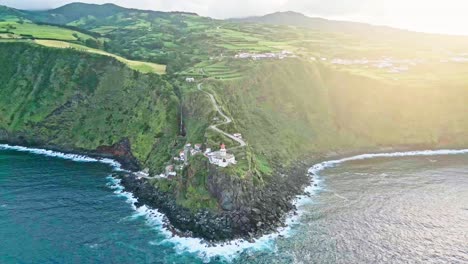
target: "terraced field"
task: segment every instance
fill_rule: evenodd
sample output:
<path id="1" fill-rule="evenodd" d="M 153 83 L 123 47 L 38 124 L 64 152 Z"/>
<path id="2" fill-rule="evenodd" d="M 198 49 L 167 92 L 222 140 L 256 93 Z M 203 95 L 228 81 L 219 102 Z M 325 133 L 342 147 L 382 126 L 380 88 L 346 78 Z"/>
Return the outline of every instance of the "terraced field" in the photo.
<path id="1" fill-rule="evenodd" d="M 195 66 L 194 68 L 201 72 L 203 76 L 219 80 L 231 80 L 241 78 L 243 75 L 244 70 L 242 66 L 239 62 L 235 62 L 227 60 L 222 60 L 217 62 L 207 61 L 201 63 Z M 245 62 L 246 65 L 250 62 Z"/>

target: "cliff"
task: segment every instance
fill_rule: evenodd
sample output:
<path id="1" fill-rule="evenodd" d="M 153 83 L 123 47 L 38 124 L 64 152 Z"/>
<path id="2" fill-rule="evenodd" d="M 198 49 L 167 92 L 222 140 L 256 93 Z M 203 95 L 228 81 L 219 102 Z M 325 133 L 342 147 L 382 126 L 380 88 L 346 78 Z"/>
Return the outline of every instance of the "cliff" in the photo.
<path id="1" fill-rule="evenodd" d="M 139 198 L 139 205 L 148 204 L 166 214 L 175 231 L 216 241 L 237 238 L 253 238 L 281 226 L 286 213 L 295 208 L 290 201 L 310 183 L 306 173 L 308 161 L 331 152 L 355 152 L 361 150 L 371 151 L 386 147 L 438 148 L 468 146 L 467 91 L 464 84 L 451 79 L 429 82 L 401 82 L 369 77 L 304 59 L 288 59 L 280 61 L 267 61 L 251 64 L 252 70 L 242 78 L 224 82 L 208 80 L 204 85 L 216 98 L 224 113 L 233 118 L 233 123 L 219 128 L 230 133 L 241 132 L 249 145 L 244 148 L 231 149 L 238 161 L 237 165 L 226 168 L 213 167 L 202 154 L 192 157 L 187 167 L 172 179 L 147 180 L 121 175 L 124 186 Z M 51 49 L 27 43 L 0 43 L 0 141 L 116 158 L 128 168 L 136 170 L 149 167 L 151 175 L 162 172 L 165 166 L 186 143 L 203 143 L 208 147 L 215 147 L 224 141 L 230 148 L 238 146 L 215 131 L 208 129 L 217 114 L 207 95 L 171 76 L 144 74 L 134 71 L 112 58 L 68 49 Z"/>
<path id="2" fill-rule="evenodd" d="M 155 171 L 159 171 L 171 156 L 171 150 L 178 133 L 178 122 L 179 100 L 170 84 L 158 75 L 144 75 L 129 69 L 123 64 L 112 58 L 65 49 L 52 49 L 25 43 L 0 43 L 0 132 L 0 140 L 19 144 L 34 145 L 67 151 L 91 153 L 116 157 L 129 167 L 134 169 L 148 167 Z"/>

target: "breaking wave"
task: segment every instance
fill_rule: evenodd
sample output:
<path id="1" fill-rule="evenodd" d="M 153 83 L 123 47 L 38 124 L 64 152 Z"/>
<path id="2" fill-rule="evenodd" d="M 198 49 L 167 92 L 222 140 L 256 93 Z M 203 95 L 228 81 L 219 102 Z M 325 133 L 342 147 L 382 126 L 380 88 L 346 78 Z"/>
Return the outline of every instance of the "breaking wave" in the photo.
<path id="1" fill-rule="evenodd" d="M 73 154 L 64 153 L 60 152 L 37 148 L 31 148 L 20 146 L 13 146 L 5 144 L 0 144 L 0 150 L 12 150 L 21 152 L 25 152 L 34 154 L 63 159 L 70 160 L 77 162 L 88 162 L 86 163 L 96 162 L 106 164 L 111 166 L 114 170 L 119 171 L 124 171 L 120 163 L 112 159 L 104 158 L 95 158 L 83 155 Z"/>
<path id="2" fill-rule="evenodd" d="M 126 198 L 126 202 L 130 204 L 135 211 L 136 216 L 145 218 L 147 224 L 156 228 L 161 231 L 165 238 L 161 241 L 155 241 L 149 242 L 153 245 L 161 245 L 168 244 L 173 246 L 178 253 L 182 253 L 189 252 L 197 255 L 202 259 L 208 261 L 214 257 L 221 257 L 227 260 L 232 260 L 241 253 L 247 251 L 272 250 L 276 249 L 275 240 L 279 237 L 290 237 L 294 232 L 294 226 L 300 223 L 301 218 L 305 212 L 304 205 L 309 204 L 313 201 L 312 196 L 318 193 L 322 188 L 322 179 L 319 173 L 326 169 L 351 161 L 380 158 L 423 156 L 455 155 L 468 154 L 468 149 L 461 150 L 432 150 L 401 152 L 370 154 L 363 154 L 341 159 L 326 161 L 313 165 L 308 171 L 311 176 L 311 183 L 305 190 L 306 195 L 300 195 L 293 201 L 298 209 L 296 213 L 291 212 L 286 219 L 286 227 L 279 228 L 276 233 L 266 235 L 254 240 L 253 243 L 240 239 L 220 244 L 212 245 L 208 245 L 204 240 L 196 238 L 184 237 L 173 235 L 171 231 L 164 227 L 166 220 L 165 216 L 157 210 L 146 207 L 148 206 L 136 207 L 138 199 L 129 192 L 125 192 L 120 180 L 111 176 L 108 177 L 109 182 L 108 187 L 114 190 L 115 194 Z M 99 159 L 81 155 L 69 154 L 42 149 L 0 144 L 0 150 L 12 150 L 65 159 L 72 160 L 78 162 L 98 162 L 110 165 L 116 170 L 121 170 L 121 164 L 111 159 Z"/>

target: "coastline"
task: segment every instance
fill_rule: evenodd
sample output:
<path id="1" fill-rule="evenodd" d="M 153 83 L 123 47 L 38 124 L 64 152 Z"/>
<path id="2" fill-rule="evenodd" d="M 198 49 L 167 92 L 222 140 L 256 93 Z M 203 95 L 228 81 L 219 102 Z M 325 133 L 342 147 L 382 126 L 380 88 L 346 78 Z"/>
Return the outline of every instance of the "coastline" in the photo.
<path id="1" fill-rule="evenodd" d="M 88 163 L 94 162 L 106 164 L 110 166 L 117 171 L 127 171 L 123 167 L 121 163 L 114 159 L 107 157 L 100 156 L 96 155 L 90 155 L 86 153 L 81 152 L 81 153 L 77 151 L 73 153 L 69 152 L 64 152 L 57 150 L 41 148 L 29 147 L 22 146 L 16 145 L 12 145 L 0 143 L 0 150 L 11 150 L 21 152 L 27 152 L 33 154 L 70 160 L 77 162 L 81 162 Z"/>
<path id="2" fill-rule="evenodd" d="M 74 156 L 72 155 L 85 157 L 97 160 L 111 160 L 119 163 L 120 169 L 128 171 L 139 171 L 141 169 L 136 160 L 131 153 L 129 142 L 125 139 L 112 146 L 102 146 L 95 150 L 87 150 L 71 147 L 51 145 L 50 144 L 32 143 L 22 140 L 10 140 L 3 138 L 0 132 L 0 145 L 6 145 L 11 147 L 24 148 L 32 150 L 36 150 L 49 151 L 65 155 Z"/>
<path id="3" fill-rule="evenodd" d="M 119 174 L 120 182 L 114 181 L 114 185 L 120 194 L 125 193 L 129 198 L 134 210 L 146 215 L 149 222 L 156 223 L 166 236 L 168 241 L 173 243 L 181 250 L 186 251 L 199 252 L 201 257 L 235 254 L 239 249 L 254 248 L 264 248 L 271 245 L 271 241 L 279 237 L 288 236 L 294 224 L 301 217 L 302 213 L 300 209 L 301 205 L 311 202 L 311 195 L 320 190 L 320 177 L 319 173 L 323 170 L 348 161 L 385 157 L 425 156 L 459 154 L 468 154 L 468 149 L 448 150 L 411 150 L 405 149 L 399 152 L 392 148 L 391 152 L 386 148 L 372 154 L 360 154 L 352 156 L 341 153 L 335 153 L 335 159 L 328 158 L 324 161 L 308 167 L 305 162 L 301 162 L 309 168 L 306 176 L 309 180 L 309 185 L 305 186 L 293 197 L 288 200 L 292 205 L 290 210 L 282 213 L 280 224 L 276 226 L 252 235 L 247 238 L 236 237 L 232 239 L 228 239 L 223 242 L 215 241 L 208 242 L 201 238 L 196 238 L 193 232 L 181 231 L 174 226 L 170 218 L 161 210 L 151 206 L 152 200 L 156 197 L 162 204 L 171 201 L 170 197 L 151 192 L 149 197 L 139 196 L 139 190 L 157 190 L 148 183 L 137 179 L 132 172 L 123 170 L 121 164 L 114 160 L 106 158 L 95 158 L 80 154 L 70 154 L 43 149 L 18 146 L 13 146 L 0 144 L 0 149 L 6 149 L 20 151 L 83 162 L 98 162 L 110 165 L 117 171 L 124 172 Z M 169 206 L 167 209 L 179 216 L 178 211 Z M 188 219 L 185 214 L 188 223 L 194 223 L 194 219 Z M 210 221 L 198 224 L 210 226 Z"/>
<path id="4" fill-rule="evenodd" d="M 168 220 L 167 228 L 172 230 L 173 235 L 198 238 L 206 240 L 207 244 L 212 245 L 238 240 L 253 242 L 258 238 L 275 232 L 279 228 L 284 228 L 286 224 L 286 216 L 294 213 L 296 209 L 292 201 L 306 186 L 311 184 L 311 180 L 307 173 L 309 166 L 303 165 L 299 169 L 281 173 L 282 175 L 289 174 L 288 178 L 277 177 L 277 181 L 273 181 L 262 188 L 252 189 L 257 193 L 252 198 L 252 202 L 236 210 L 212 212 L 207 210 L 191 211 L 176 204 L 175 199 L 169 194 L 161 191 L 151 184 L 150 180 L 136 177 L 131 174 L 122 174 L 116 175 L 125 191 L 131 193 L 138 198 L 137 207 L 146 206 L 153 208 L 157 208 L 159 212 L 163 213 Z"/>

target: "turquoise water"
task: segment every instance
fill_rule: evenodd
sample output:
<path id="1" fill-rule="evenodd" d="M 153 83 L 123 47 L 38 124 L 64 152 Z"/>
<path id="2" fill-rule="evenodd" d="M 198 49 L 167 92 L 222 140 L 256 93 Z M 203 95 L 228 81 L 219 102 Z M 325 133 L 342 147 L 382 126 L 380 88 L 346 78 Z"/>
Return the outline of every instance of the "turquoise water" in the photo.
<path id="1" fill-rule="evenodd" d="M 288 235 L 269 242 L 270 248 L 239 250 L 233 263 L 458 263 L 468 263 L 468 159 L 466 155 L 420 157 L 390 158 L 351 161 L 321 172 L 321 184 L 323 189 L 301 207 L 302 217 Z M 220 257 L 205 258 L 202 253 L 191 253 L 182 249 L 181 244 L 190 249 L 190 241 L 179 240 L 182 244 L 173 242 L 158 226 L 159 222 L 133 209 L 127 197 L 119 193 L 114 181 L 108 177 L 114 171 L 109 165 L 98 163 L 87 163 L 8 150 L 0 150 L 0 263 L 222 263 L 230 262 Z M 227 249 L 235 253 L 234 246 Z"/>
<path id="2" fill-rule="evenodd" d="M 84 163 L 12 151 L 0 151 L 0 263 L 175 263 L 203 263 L 196 255 L 177 253 L 172 245 L 151 245 L 164 239 L 160 231 L 146 223 L 144 217 L 137 217 L 125 197 L 116 195 L 109 185 L 108 175 L 113 171 L 108 165 L 97 163 Z"/>

